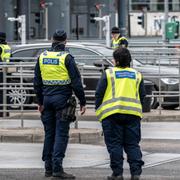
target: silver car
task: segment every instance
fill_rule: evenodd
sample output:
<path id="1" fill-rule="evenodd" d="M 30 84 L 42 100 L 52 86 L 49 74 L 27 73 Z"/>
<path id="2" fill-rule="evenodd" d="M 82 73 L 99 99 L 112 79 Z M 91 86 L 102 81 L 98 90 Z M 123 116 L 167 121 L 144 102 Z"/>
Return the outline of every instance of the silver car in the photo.
<path id="1" fill-rule="evenodd" d="M 67 46 L 71 54 L 74 56 L 77 63 L 85 65 L 85 69 L 84 82 L 85 90 L 89 92 L 94 92 L 99 78 L 101 73 L 102 68 L 103 65 L 105 69 L 109 66 L 113 66 L 112 61 L 112 56 L 113 50 L 108 48 L 101 44 L 91 43 L 68 43 Z M 153 65 L 147 65 L 140 62 L 134 59 L 132 63 L 133 67 L 139 71 L 144 75 L 144 79 L 152 82 L 153 84 L 152 90 L 155 94 L 159 94 L 158 90 L 165 91 L 160 93 L 166 96 L 161 98 L 162 107 L 166 109 L 173 109 L 179 106 L 179 95 L 175 96 L 168 97 L 169 94 L 174 95 L 174 91 L 175 92 L 179 91 L 179 77 L 178 69 L 174 68 L 166 67 L 160 67 Z M 31 44 L 15 46 L 13 49 L 13 57 L 17 59 L 11 61 L 26 61 L 21 58 L 17 57 L 38 57 L 41 52 L 50 48 L 52 44 L 48 43 L 44 44 Z M 151 103 L 152 108 L 157 108 L 159 104 L 160 99 L 154 96 Z M 32 97 L 25 96 L 23 102 L 29 104 L 29 101 L 33 101 Z M 9 97 L 10 101 L 16 103 L 13 98 L 16 96 L 11 96 L 12 92 L 9 90 Z M 90 94 L 88 100 L 93 102 L 93 98 Z M 32 79 L 24 79 L 24 81 L 32 81 Z M 28 94 L 32 92 L 23 92 Z M 100 66 L 101 68 L 96 68 Z M 18 81 L 17 79 L 14 81 Z M 16 99 L 17 102 L 17 96 Z M 29 90 L 24 90 L 27 91 Z"/>

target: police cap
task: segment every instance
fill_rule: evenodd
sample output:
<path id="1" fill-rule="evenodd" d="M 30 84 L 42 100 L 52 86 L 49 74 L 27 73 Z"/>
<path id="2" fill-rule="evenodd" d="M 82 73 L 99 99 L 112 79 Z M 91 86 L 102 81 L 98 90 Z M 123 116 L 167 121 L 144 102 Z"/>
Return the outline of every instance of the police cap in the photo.
<path id="1" fill-rule="evenodd" d="M 63 30 L 57 29 L 53 35 L 53 40 L 58 41 L 65 41 L 67 39 L 67 35 L 65 31 Z"/>
<path id="2" fill-rule="evenodd" d="M 111 29 L 111 33 L 115 34 L 119 34 L 120 33 L 120 29 L 118 27 L 114 27 Z"/>
<path id="3" fill-rule="evenodd" d="M 6 33 L 2 32 L 0 32 L 0 40 L 6 40 Z"/>

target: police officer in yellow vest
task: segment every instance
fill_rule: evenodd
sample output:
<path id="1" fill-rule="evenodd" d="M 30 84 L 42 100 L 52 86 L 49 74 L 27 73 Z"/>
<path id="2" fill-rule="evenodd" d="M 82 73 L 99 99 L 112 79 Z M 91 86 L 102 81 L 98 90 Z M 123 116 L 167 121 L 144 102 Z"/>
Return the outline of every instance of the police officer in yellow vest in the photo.
<path id="1" fill-rule="evenodd" d="M 6 33 L 0 32 L 0 62 L 9 62 L 9 61 L 11 54 L 11 49 L 9 45 L 7 44 L 6 39 Z"/>
<path id="2" fill-rule="evenodd" d="M 99 81 L 97 86 L 96 93 L 96 114 L 98 118 L 102 123 L 105 141 L 108 151 L 110 155 L 110 166 L 113 172 L 111 176 L 108 177 L 108 180 L 123 180 L 123 149 L 127 155 L 127 160 L 130 166 L 131 178 L 133 180 L 138 180 L 142 171 L 142 166 L 144 163 L 142 160 L 142 154 L 140 149 L 139 144 L 141 138 L 140 127 L 140 121 L 142 117 L 142 106 L 143 100 L 145 96 L 145 92 L 143 80 L 141 73 L 130 67 L 129 66 L 131 60 L 131 56 L 127 48 L 119 48 L 114 51 L 113 55 L 114 59 L 115 67 L 106 70 Z"/>
<path id="3" fill-rule="evenodd" d="M 47 177 L 51 176 L 56 177 L 62 179 L 75 179 L 75 176 L 65 173 L 63 169 L 63 160 L 68 142 L 69 126 L 71 121 L 65 118 L 63 114 L 67 107 L 67 103 L 71 97 L 73 90 L 80 102 L 80 106 L 81 114 L 85 112 L 86 108 L 85 107 L 86 101 L 80 74 L 78 70 L 75 62 L 73 57 L 68 51 L 65 46 L 67 37 L 66 33 L 62 30 L 56 30 L 53 36 L 52 48 L 42 53 L 38 59 L 35 69 L 34 86 L 35 94 L 36 92 L 39 108 L 40 113 L 41 111 L 41 118 L 44 126 L 45 134 L 44 146 L 43 151 L 42 160 L 45 161 L 45 176 Z"/>
<path id="4" fill-rule="evenodd" d="M 9 62 L 9 61 L 11 54 L 11 49 L 9 45 L 7 44 L 6 39 L 6 33 L 2 32 L 0 32 L 0 63 L 3 62 Z M 0 70 L 0 83 L 4 82 L 3 81 L 3 73 L 1 68 Z M 2 104 L 2 101 L 3 97 L 2 99 L 3 92 L 4 91 L 0 90 L 0 104 Z M 2 111 L 1 113 L 0 111 L 0 117 L 4 116 L 3 115 Z M 0 109 L 2 109 L 2 106 L 0 106 Z"/>
<path id="5" fill-rule="evenodd" d="M 111 45 L 112 43 L 112 48 L 115 49 L 119 47 L 126 47 L 127 49 L 128 45 L 128 41 L 125 37 L 121 36 L 120 31 L 118 27 L 113 27 L 111 30 L 112 40 Z"/>

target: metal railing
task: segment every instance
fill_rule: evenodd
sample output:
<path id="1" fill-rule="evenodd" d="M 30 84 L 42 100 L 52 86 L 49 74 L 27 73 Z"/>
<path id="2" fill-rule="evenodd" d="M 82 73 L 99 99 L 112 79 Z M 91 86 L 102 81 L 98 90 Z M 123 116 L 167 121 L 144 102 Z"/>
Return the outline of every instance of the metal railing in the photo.
<path id="1" fill-rule="evenodd" d="M 13 61 L 17 60 L 21 60 L 21 62 L 2 63 L 0 67 L 1 67 L 1 75 L 3 72 L 3 82 L 0 82 L 0 89 L 3 93 L 3 100 L 0 106 L 0 112 L 3 112 L 3 118 L 8 118 L 6 113 L 16 113 L 20 114 L 21 126 L 22 127 L 24 126 L 23 117 L 25 113 L 33 112 L 37 112 L 37 105 L 35 101 L 35 95 L 33 91 L 33 82 L 35 62 L 35 58 L 31 58 L 27 57 L 25 58 L 19 57 L 17 58 L 12 58 Z M 154 57 L 158 62 L 158 76 L 151 73 L 143 74 L 145 79 L 149 80 L 154 83 L 158 84 L 155 90 L 153 88 L 153 92 L 146 97 L 151 98 L 157 98 L 160 105 L 159 112 L 161 114 L 163 99 L 171 98 L 175 98 L 177 102 L 175 103 L 180 104 L 180 63 L 180 55 L 179 50 L 174 51 L 164 51 L 164 49 L 159 50 L 155 49 L 152 51 Z M 87 108 L 94 108 L 95 88 L 92 87 L 88 88 L 86 82 L 89 78 L 96 86 L 96 84 L 102 73 L 105 67 L 97 67 L 83 64 L 79 62 L 78 67 L 80 71 L 85 90 L 86 97 L 88 98 L 87 103 Z M 177 60 L 178 64 L 174 67 L 178 70 L 176 74 L 166 73 L 167 74 L 161 73 L 161 69 L 162 53 L 166 54 L 167 53 L 173 61 Z M 162 85 L 162 78 L 174 78 L 179 81 L 173 86 L 177 86 L 173 89 L 165 89 Z M 93 61 L 105 59 L 107 57 L 101 56 L 103 57 L 97 56 L 77 56 L 76 60 L 80 62 L 80 60 Z M 141 54 L 136 53 L 136 57 L 140 57 L 143 53 L 141 50 Z M 133 57 L 135 56 L 132 51 L 136 52 L 134 48 L 131 52 Z"/>
<path id="2" fill-rule="evenodd" d="M 168 66 L 168 65 L 172 66 L 176 66 L 177 68 L 180 58 L 180 53 L 179 55 L 180 49 L 178 48 L 162 48 L 164 47 L 158 48 L 141 48 L 135 47 L 137 48 L 130 48 L 130 51 L 133 58 L 139 60 L 141 62 L 146 64 L 159 65 L 160 62 L 160 65 L 164 65 Z"/>

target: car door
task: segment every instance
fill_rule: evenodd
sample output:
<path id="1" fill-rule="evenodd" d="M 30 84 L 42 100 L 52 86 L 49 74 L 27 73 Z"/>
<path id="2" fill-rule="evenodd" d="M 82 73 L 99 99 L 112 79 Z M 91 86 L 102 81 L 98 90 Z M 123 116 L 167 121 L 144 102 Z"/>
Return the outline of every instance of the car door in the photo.
<path id="1" fill-rule="evenodd" d="M 74 57 L 77 64 L 78 64 L 78 68 L 81 74 L 82 80 L 83 82 L 86 95 L 87 101 L 90 105 L 92 103 L 94 104 L 95 91 L 99 78 L 100 80 L 101 74 L 101 69 L 94 66 L 94 63 L 99 60 L 102 59 L 99 55 L 99 54 L 95 52 L 88 49 L 82 48 L 72 47 L 68 47 L 70 52 Z"/>
<path id="2" fill-rule="evenodd" d="M 79 69 L 85 86 L 85 90 L 95 90 L 96 88 L 97 82 L 99 79 L 101 75 L 100 69 L 94 66 L 94 62 L 95 62 L 100 59 L 100 56 L 95 52 L 88 49 L 82 48 L 72 47 L 68 47 L 70 52 L 74 57 Z"/>

